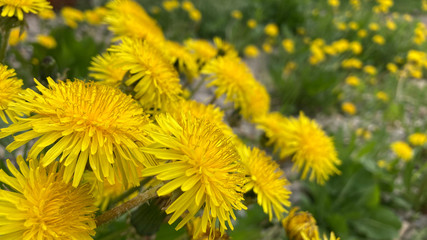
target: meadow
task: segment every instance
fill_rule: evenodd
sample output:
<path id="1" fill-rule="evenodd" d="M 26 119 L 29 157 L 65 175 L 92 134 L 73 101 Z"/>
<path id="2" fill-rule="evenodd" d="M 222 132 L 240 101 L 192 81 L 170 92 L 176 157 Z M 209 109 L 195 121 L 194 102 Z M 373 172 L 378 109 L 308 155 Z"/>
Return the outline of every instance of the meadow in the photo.
<path id="1" fill-rule="evenodd" d="M 188 239 L 383 240 L 427 240 L 427 79 L 427 0 L 394 1 L 390 0 L 233 0 L 114 0 L 66 1 L 28 0 L 20 1 L 0 0 L 0 239 Z"/>

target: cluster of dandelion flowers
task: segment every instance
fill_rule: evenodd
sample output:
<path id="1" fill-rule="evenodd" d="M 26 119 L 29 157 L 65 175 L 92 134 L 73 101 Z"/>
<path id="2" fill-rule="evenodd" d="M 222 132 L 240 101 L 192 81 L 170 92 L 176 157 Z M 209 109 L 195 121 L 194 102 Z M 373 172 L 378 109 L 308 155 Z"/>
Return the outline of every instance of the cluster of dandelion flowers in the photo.
<path id="1" fill-rule="evenodd" d="M 146 39 L 154 42 L 160 41 L 164 41 L 164 37 L 161 28 L 158 27 L 156 23 L 137 2 L 130 0 L 113 0 L 107 4 L 108 11 L 105 17 L 105 21 L 107 22 L 109 30 L 111 30 L 116 36 L 123 37 L 128 37 L 142 39 Z"/>
<path id="2" fill-rule="evenodd" d="M 43 11 L 49 9 L 53 8 L 52 7 L 49 2 L 50 1 L 44 0 L 0 0 L 0 7 L 2 7 L 1 17 L 11 17 L 15 16 L 21 21 L 22 21 L 24 17 L 24 13 L 29 13 L 38 14 Z"/>
<path id="3" fill-rule="evenodd" d="M 109 85 L 115 87 L 119 87 L 126 73 L 126 70 L 124 70 L 119 66 L 117 57 L 112 53 L 107 52 L 101 55 L 99 55 L 93 58 L 89 70 L 92 72 L 88 75 L 104 84 Z"/>
<path id="4" fill-rule="evenodd" d="M 4 190 L 0 189 L 0 219 L 1 223 L 0 232 L 0 236 L 5 239 L 92 239 L 91 235 L 96 235 L 94 230 L 96 227 L 94 217 L 96 209 L 93 205 L 94 201 L 90 192 L 90 186 L 86 184 L 81 185 L 75 188 L 70 184 L 64 183 L 62 179 L 64 168 L 62 167 L 58 169 L 58 162 L 43 168 L 36 159 L 29 159 L 29 167 L 22 157 L 18 157 L 17 161 L 20 171 L 8 160 L 7 165 L 13 176 L 9 176 L 2 170 L 0 170 L 0 182 L 8 185 L 10 190 Z"/>
<path id="5" fill-rule="evenodd" d="M 38 138 L 28 153 L 30 158 L 36 158 L 42 150 L 47 150 L 41 162 L 45 167 L 61 156 L 59 160 L 65 165 L 64 181 L 68 182 L 73 178 L 73 187 L 78 186 L 88 162 L 98 181 L 104 181 L 105 177 L 113 185 L 119 179 L 125 186 L 139 184 L 139 178 L 135 166 L 155 164 L 155 160 L 138 149 L 148 143 L 146 135 L 147 129 L 150 125 L 150 120 L 140 107 L 137 102 L 117 89 L 104 85 L 93 83 L 86 83 L 80 80 L 55 82 L 48 77 L 49 88 L 44 87 L 36 79 L 38 94 L 29 88 L 21 95 L 21 99 L 11 105 L 17 111 L 28 111 L 32 114 L 27 118 L 19 118 L 17 122 L 1 130 L 0 138 L 16 133 L 21 133 L 14 137 L 14 141 L 6 149 L 11 152 L 33 139 Z"/>
<path id="6" fill-rule="evenodd" d="M 179 72 L 181 72 L 185 74 L 190 81 L 198 76 L 199 72 L 199 69 L 194 54 L 192 54 L 183 46 L 176 42 L 170 41 L 166 41 L 165 44 L 165 49 L 166 55 L 170 60 L 173 65 L 177 66 Z"/>
<path id="7" fill-rule="evenodd" d="M 215 124 L 211 123 L 208 119 L 200 119 L 184 113 L 181 120 L 177 121 L 169 114 L 159 114 L 156 118 L 160 130 L 156 132 L 151 132 L 151 136 L 156 143 L 142 149 L 146 152 L 155 155 L 161 163 L 157 166 L 149 167 L 143 170 L 143 176 L 156 176 L 157 179 L 168 182 L 156 192 L 160 196 L 168 195 L 179 188 L 182 193 L 166 210 L 167 215 L 173 213 L 169 221 L 170 225 L 183 215 L 183 220 L 178 224 L 177 229 L 185 225 L 203 207 L 203 212 L 201 226 L 202 232 L 206 232 L 208 226 L 213 231 L 218 218 L 220 231 L 223 233 L 227 228 L 227 223 L 232 230 L 231 218 L 236 219 L 233 210 L 247 209 L 242 203 L 244 178 L 239 160 L 239 156 L 235 147 Z"/>
<path id="8" fill-rule="evenodd" d="M 338 157 L 332 139 L 325 134 L 325 133 L 315 121 L 308 118 L 301 112 L 298 119 L 293 117 L 290 118 L 282 117 L 278 113 L 268 114 L 264 118 L 260 119 L 258 127 L 265 130 L 266 135 L 269 139 L 269 144 L 274 143 L 276 152 L 280 148 L 280 157 L 282 158 L 293 155 L 294 169 L 302 170 L 302 178 L 305 179 L 310 171 L 310 181 L 316 179 L 317 183 L 322 184 L 332 175 L 341 173 L 336 166 L 342 164 Z"/>
<path id="9" fill-rule="evenodd" d="M 257 202 L 263 209 L 265 213 L 269 215 L 269 220 L 272 221 L 274 212 L 278 220 L 283 219 L 283 213 L 288 211 L 284 208 L 290 206 L 289 197 L 291 192 L 285 188 L 289 184 L 278 164 L 273 161 L 265 152 L 255 148 L 251 149 L 243 144 L 239 148 L 239 152 L 241 156 L 241 160 L 245 168 L 245 173 L 247 177 L 247 182 L 244 188 L 245 192 L 253 190 L 257 197 Z"/>
<path id="10" fill-rule="evenodd" d="M 308 212 L 303 211 L 299 211 L 299 207 L 293 207 L 287 217 L 281 222 L 283 226 L 289 239 L 292 240 L 319 239 L 318 227 L 315 220 L 312 215 Z"/>
<path id="11" fill-rule="evenodd" d="M 227 55 L 222 57 L 218 57 L 208 62 L 202 70 L 202 73 L 208 75 L 207 79 L 209 82 L 208 87 L 214 86 L 218 88 L 215 91 L 215 95 L 219 97 L 225 94 L 226 95 L 225 102 L 233 102 L 236 109 L 240 109 L 242 114 L 245 118 L 249 118 L 259 114 L 266 114 L 269 108 L 270 99 L 263 86 L 256 81 L 247 65 L 242 62 L 241 59 L 233 55 Z M 256 99 L 263 101 L 257 104 L 259 107 L 255 108 L 250 104 L 253 103 L 252 98 L 256 96 L 255 91 L 257 91 L 261 97 Z M 259 106 L 262 108 L 260 111 Z"/>
<path id="12" fill-rule="evenodd" d="M 0 118 L 4 121 L 2 122 L 8 123 L 7 118 L 8 116 L 13 122 L 16 117 L 18 115 L 7 106 L 17 98 L 18 94 L 22 91 L 21 87 L 23 84 L 23 80 L 16 78 L 16 74 L 14 69 L 8 69 L 8 67 L 4 65 L 0 64 Z"/>
<path id="13" fill-rule="evenodd" d="M 177 100 L 182 92 L 180 81 L 177 71 L 173 67 L 169 60 L 159 51 L 153 46 L 146 41 L 136 39 L 124 38 L 122 44 L 112 46 L 109 50 L 115 53 L 120 61 L 120 66 L 132 75 L 124 81 L 127 86 L 134 85 L 133 89 L 135 93 L 134 98 L 137 99 L 146 110 L 152 109 L 155 111 L 162 108 L 166 105 Z"/>

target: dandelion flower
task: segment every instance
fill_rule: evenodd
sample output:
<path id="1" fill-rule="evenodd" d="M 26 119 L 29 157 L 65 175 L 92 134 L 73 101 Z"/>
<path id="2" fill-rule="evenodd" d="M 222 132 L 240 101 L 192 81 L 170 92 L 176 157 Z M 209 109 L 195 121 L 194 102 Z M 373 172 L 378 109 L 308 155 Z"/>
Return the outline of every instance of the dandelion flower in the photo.
<path id="1" fill-rule="evenodd" d="M 284 208 L 290 206 L 289 197 L 291 192 L 285 188 L 289 184 L 278 164 L 273 161 L 265 152 L 260 150 L 257 148 L 250 149 L 242 144 L 239 148 L 241 156 L 242 162 L 245 168 L 245 173 L 247 177 L 247 182 L 244 188 L 246 193 L 252 189 L 257 196 L 257 202 L 263 209 L 265 213 L 269 215 L 269 220 L 272 221 L 273 211 L 278 220 L 283 219 L 283 213 L 288 211 Z"/>
<path id="2" fill-rule="evenodd" d="M 289 215 L 281 222 L 285 230 L 287 235 L 290 240 L 298 240 L 315 239 L 319 239 L 318 227 L 315 220 L 312 215 L 308 212 L 303 211 L 299 211 L 299 207 L 295 207 L 291 209 Z M 305 238 L 302 236 L 305 235 Z"/>
<path id="3" fill-rule="evenodd" d="M 14 46 L 18 44 L 20 42 L 24 41 L 27 37 L 27 33 L 28 32 L 24 31 L 22 33 L 20 28 L 15 28 L 11 30 L 9 38 L 8 43 L 10 46 Z"/>
<path id="4" fill-rule="evenodd" d="M 388 94 L 382 91 L 378 91 L 376 94 L 376 98 L 384 102 L 388 102 L 389 101 L 389 97 Z"/>
<path id="5" fill-rule="evenodd" d="M 116 36 L 121 37 L 128 37 L 141 39 L 145 39 L 149 40 L 153 42 L 164 41 L 163 33 L 160 27 L 158 27 L 156 22 L 146 12 L 137 2 L 130 0 L 113 0 L 106 5 L 109 10 L 105 17 L 105 21 L 107 22 L 109 30 L 111 30 Z"/>
<path id="6" fill-rule="evenodd" d="M 331 138 L 327 136 L 315 121 L 308 118 L 301 112 L 299 118 L 287 118 L 282 116 L 278 113 L 274 113 L 268 114 L 264 117 L 257 120 L 259 128 L 263 129 L 269 139 L 268 144 L 274 144 L 274 150 L 277 151 L 280 149 L 280 157 L 284 158 L 293 154 L 294 169 L 302 170 L 302 177 L 304 180 L 311 170 L 309 178 L 312 182 L 315 178 L 318 184 L 323 184 L 331 175 L 340 173 L 336 166 L 341 164 Z"/>
<path id="7" fill-rule="evenodd" d="M 42 11 L 47 9 L 51 9 L 52 7 L 49 2 L 50 1 L 44 0 L 0 0 L 0 7 L 2 7 L 1 17 L 11 17 L 15 16 L 21 21 L 23 20 L 24 14 L 25 13 L 29 13 L 38 14 Z"/>
<path id="8" fill-rule="evenodd" d="M 156 111 L 162 108 L 171 102 L 178 100 L 182 91 L 178 74 L 166 57 L 154 47 L 145 40 L 124 38 L 122 43 L 119 45 L 112 46 L 109 50 L 116 54 L 120 61 L 120 66 L 132 75 L 124 81 L 127 86 L 134 85 L 133 89 L 135 93 L 134 98 L 140 102 L 144 109 Z"/>
<path id="9" fill-rule="evenodd" d="M 285 39 L 282 41 L 282 45 L 286 52 L 290 53 L 294 53 L 295 49 L 294 42 L 292 39 Z"/>
<path id="10" fill-rule="evenodd" d="M 23 80 L 16 78 L 16 74 L 14 69 L 8 69 L 8 67 L 4 65 L 0 64 L 0 118 L 4 121 L 2 122 L 8 123 L 6 116 L 14 122 L 17 115 L 13 110 L 11 110 L 8 106 L 11 102 L 15 100 L 20 92 L 22 91 L 21 87 L 23 84 Z"/>
<path id="11" fill-rule="evenodd" d="M 317 236 L 313 237 L 307 237 L 307 235 L 303 232 L 302 234 L 301 232 L 302 238 L 303 240 L 340 240 L 340 238 L 335 236 L 334 232 L 332 232 L 330 233 L 330 237 L 328 238 L 326 234 L 323 234 L 323 238 L 321 239 Z"/>
<path id="12" fill-rule="evenodd" d="M 162 2 L 162 4 L 165 10 L 169 12 L 170 12 L 180 7 L 180 3 L 176 0 L 166 0 Z"/>
<path id="13" fill-rule="evenodd" d="M 257 21 L 254 19 L 249 19 L 247 22 L 247 26 L 252 29 L 254 29 L 257 25 Z"/>
<path id="14" fill-rule="evenodd" d="M 360 79 L 358 77 L 354 76 L 348 76 L 345 80 L 346 84 L 350 85 L 351 86 L 356 86 L 360 85 Z"/>
<path id="15" fill-rule="evenodd" d="M 165 44 L 165 54 L 168 59 L 170 59 L 170 62 L 178 68 L 178 71 L 183 73 L 191 80 L 197 77 L 199 73 L 199 71 L 195 56 L 188 51 L 185 47 L 176 42 L 170 41 L 166 41 Z"/>
<path id="16" fill-rule="evenodd" d="M 227 229 L 226 222 L 232 230 L 231 218 L 235 219 L 233 209 L 239 210 L 247 208 L 242 204 L 244 178 L 241 166 L 239 162 L 240 158 L 234 145 L 215 124 L 206 119 L 195 118 L 189 114 L 184 114 L 178 122 L 170 114 L 161 114 L 156 116 L 156 120 L 161 130 L 157 132 L 151 132 L 151 136 L 156 143 L 146 147 L 142 150 L 157 157 L 161 163 L 157 166 L 149 167 L 143 170 L 143 176 L 154 176 L 161 181 L 170 181 L 159 189 L 157 195 L 162 196 L 167 195 L 179 188 L 182 193 L 166 210 L 167 215 L 173 213 L 168 224 L 175 222 L 181 216 L 185 217 L 178 225 L 177 230 L 185 225 L 203 206 L 203 212 L 201 226 L 201 231 L 206 232 L 209 224 L 211 230 L 215 229 L 216 220 L 219 220 L 221 234 Z"/>
<path id="17" fill-rule="evenodd" d="M 239 20 L 242 19 L 243 15 L 241 11 L 237 10 L 233 10 L 231 13 L 231 16 L 235 19 Z"/>
<path id="18" fill-rule="evenodd" d="M 276 37 L 278 35 L 279 31 L 279 29 L 277 25 L 273 23 L 270 23 L 266 25 L 264 29 L 265 34 L 271 37 Z"/>
<path id="19" fill-rule="evenodd" d="M 78 24 L 78 22 L 80 22 L 84 20 L 84 13 L 78 9 L 70 7 L 65 7 L 61 9 L 61 14 L 64 20 L 66 25 L 72 28 L 77 28 Z"/>
<path id="20" fill-rule="evenodd" d="M 197 57 L 195 58 L 199 61 L 199 65 L 203 65 L 204 64 L 215 57 L 216 56 L 218 52 L 216 48 L 208 41 L 207 40 L 195 39 L 189 39 L 184 42 L 184 44 L 189 51 Z"/>
<path id="21" fill-rule="evenodd" d="M 104 7 L 98 7 L 92 10 L 88 10 L 84 12 L 86 21 L 90 24 L 95 25 L 100 25 L 104 22 L 104 18 L 107 14 L 108 13 L 108 9 Z"/>
<path id="22" fill-rule="evenodd" d="M 259 53 L 259 52 L 258 48 L 254 45 L 251 44 L 251 45 L 246 46 L 244 50 L 244 53 L 246 57 L 250 58 L 254 58 L 258 57 Z"/>
<path id="23" fill-rule="evenodd" d="M 1 223 L 0 234 L 3 239 L 90 239 L 96 234 L 94 230 L 96 227 L 94 217 L 96 209 L 93 205 L 93 199 L 89 191 L 90 188 L 88 184 L 81 185 L 76 188 L 62 181 L 62 176 L 65 170 L 62 166 L 58 171 L 58 164 L 56 163 L 43 168 L 35 159 L 31 159 L 28 167 L 21 155 L 17 160 L 20 171 L 8 160 L 7 165 L 13 176 L 9 176 L 2 170 L 0 170 L 0 181 L 9 186 L 15 191 L 0 190 L 0 219 Z"/>
<path id="24" fill-rule="evenodd" d="M 212 229 L 210 229 L 209 225 L 206 232 L 202 232 L 201 225 L 202 221 L 202 217 L 195 217 L 187 223 L 187 227 L 188 233 L 191 239 L 196 240 L 206 240 L 210 239 L 215 240 L 229 240 L 231 239 L 226 233 L 222 234 L 218 228 Z M 210 233 L 213 232 L 213 234 Z"/>
<path id="25" fill-rule="evenodd" d="M 101 55 L 99 55 L 93 58 L 89 69 L 91 72 L 89 76 L 110 86 L 117 87 L 121 84 L 124 77 L 127 71 L 123 69 L 118 63 L 119 62 L 118 58 L 116 54 L 107 52 Z"/>
<path id="26" fill-rule="evenodd" d="M 265 115 L 269 109 L 269 97 L 264 87 L 255 80 L 247 65 L 245 64 L 237 56 L 227 55 L 229 56 L 219 57 L 212 60 L 202 69 L 202 73 L 209 75 L 207 79 L 209 82 L 208 87 L 214 86 L 218 88 L 215 91 L 215 95 L 219 97 L 225 94 L 226 95 L 225 102 L 233 102 L 236 109 L 241 109 L 242 115 L 246 118 L 254 117 L 260 113 Z M 256 103 L 252 97 L 257 97 L 258 101 L 260 99 L 263 101 L 258 103 L 260 107 L 253 108 L 250 103 Z M 257 96 L 255 93 L 262 93 Z"/>
<path id="27" fill-rule="evenodd" d="M 29 157 L 35 159 L 43 150 L 47 150 L 41 161 L 42 166 L 46 166 L 60 157 L 60 161 L 65 167 L 64 180 L 67 184 L 72 178 L 74 187 L 78 186 L 87 165 L 91 168 L 98 180 L 102 182 L 106 178 L 113 185 L 117 179 L 126 186 L 140 185 L 135 166 L 143 164 L 147 166 L 155 163 L 153 159 L 148 158 L 138 148 L 148 143 L 146 132 L 149 121 L 148 117 L 134 100 L 117 89 L 108 86 L 80 81 L 80 80 L 55 83 L 52 79 L 48 78 L 49 88 L 45 87 L 35 79 L 40 94 L 28 89 L 21 95 L 21 99 L 10 106 L 22 112 L 30 112 L 31 116 L 27 118 L 19 118 L 17 122 L 6 128 L 0 130 L 0 138 L 17 133 L 21 134 L 14 136 L 14 140 L 6 149 L 11 152 L 33 139 L 38 138 L 29 151 Z"/>
<path id="28" fill-rule="evenodd" d="M 349 102 L 345 102 L 343 103 L 342 103 L 341 107 L 342 111 L 343 111 L 348 114 L 351 115 L 352 115 L 356 114 L 357 110 L 356 106 L 353 103 Z"/>
<path id="29" fill-rule="evenodd" d="M 385 40 L 383 36 L 379 35 L 374 35 L 372 39 L 373 42 L 379 45 L 383 45 L 385 44 Z"/>
<path id="30" fill-rule="evenodd" d="M 413 151 L 411 147 L 406 143 L 401 141 L 395 141 L 397 142 L 393 142 L 390 146 L 392 150 L 397 156 L 405 161 L 408 161 L 412 159 L 413 155 Z"/>
<path id="31" fill-rule="evenodd" d="M 409 142 L 413 145 L 416 146 L 420 146 L 424 145 L 427 141 L 427 135 L 423 133 L 412 133 L 408 138 Z"/>
<path id="32" fill-rule="evenodd" d="M 37 42 L 44 47 L 48 49 L 52 49 L 56 47 L 57 45 L 56 39 L 51 36 L 47 35 L 40 34 L 38 35 L 37 36 Z"/>

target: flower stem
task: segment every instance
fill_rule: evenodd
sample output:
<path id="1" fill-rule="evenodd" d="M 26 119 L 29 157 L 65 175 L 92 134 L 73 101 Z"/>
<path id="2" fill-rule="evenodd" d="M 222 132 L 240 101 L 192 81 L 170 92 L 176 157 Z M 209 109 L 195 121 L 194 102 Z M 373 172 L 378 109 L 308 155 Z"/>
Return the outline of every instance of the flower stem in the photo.
<path id="1" fill-rule="evenodd" d="M 4 57 L 5 59 L 6 51 L 7 47 L 11 30 L 10 28 L 7 28 L 3 30 L 2 35 L 0 50 L 0 62 L 3 63 Z"/>
<path id="2" fill-rule="evenodd" d="M 146 191 L 141 193 L 128 201 L 105 212 L 96 218 L 96 223 L 97 227 L 98 227 L 114 219 L 115 219 L 134 208 L 139 206 L 143 204 L 149 200 L 155 197 L 157 197 L 157 193 L 155 192 L 164 184 L 160 184 Z"/>

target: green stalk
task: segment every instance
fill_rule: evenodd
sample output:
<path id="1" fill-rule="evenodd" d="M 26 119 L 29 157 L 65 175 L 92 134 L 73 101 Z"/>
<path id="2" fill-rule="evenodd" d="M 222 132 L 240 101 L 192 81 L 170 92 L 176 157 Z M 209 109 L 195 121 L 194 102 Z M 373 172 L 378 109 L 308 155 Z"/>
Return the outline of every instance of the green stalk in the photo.
<path id="1" fill-rule="evenodd" d="M 0 49 L 0 62 L 3 63 L 6 53 L 6 51 L 10 34 L 11 30 L 10 28 L 5 28 L 7 29 L 3 29 L 2 34 L 1 44 Z"/>

